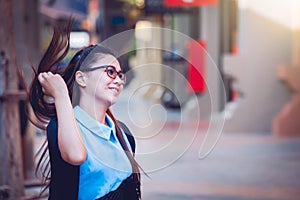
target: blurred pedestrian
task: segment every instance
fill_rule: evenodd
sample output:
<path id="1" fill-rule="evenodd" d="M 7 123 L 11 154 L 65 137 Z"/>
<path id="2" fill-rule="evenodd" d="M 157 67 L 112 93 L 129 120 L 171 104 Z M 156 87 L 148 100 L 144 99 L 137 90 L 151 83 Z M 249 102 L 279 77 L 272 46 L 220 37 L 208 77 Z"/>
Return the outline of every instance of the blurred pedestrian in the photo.
<path id="1" fill-rule="evenodd" d="M 49 188 L 49 199 L 59 200 L 64 199 L 89 199 L 133 200 L 141 198 L 140 187 L 140 167 L 134 158 L 135 142 L 133 137 L 127 127 L 121 122 L 116 120 L 109 108 L 116 102 L 126 80 L 125 75 L 122 71 L 121 64 L 118 57 L 112 50 L 100 45 L 91 45 L 80 50 L 74 55 L 65 70 L 61 70 L 57 66 L 65 57 L 69 50 L 69 38 L 72 22 L 70 22 L 64 31 L 58 27 L 54 27 L 53 37 L 39 65 L 29 91 L 29 100 L 38 119 L 46 124 L 48 148 L 49 152 L 51 173 L 46 176 L 46 182 L 50 177 Z M 37 167 L 41 167 L 45 159 L 44 153 Z"/>

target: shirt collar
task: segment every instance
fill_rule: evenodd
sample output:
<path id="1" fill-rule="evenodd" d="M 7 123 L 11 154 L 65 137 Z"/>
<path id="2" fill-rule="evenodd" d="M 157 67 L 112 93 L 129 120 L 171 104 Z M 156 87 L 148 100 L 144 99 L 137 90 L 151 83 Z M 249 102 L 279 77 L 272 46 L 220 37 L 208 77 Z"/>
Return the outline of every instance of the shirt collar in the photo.
<path id="1" fill-rule="evenodd" d="M 110 115 L 106 114 L 106 119 L 107 125 L 102 124 L 97 121 L 84 111 L 81 107 L 77 105 L 77 106 L 74 107 L 74 112 L 77 122 L 79 122 L 81 125 L 95 134 L 107 140 L 115 139 L 116 137 L 115 125 L 113 121 L 109 116 Z"/>

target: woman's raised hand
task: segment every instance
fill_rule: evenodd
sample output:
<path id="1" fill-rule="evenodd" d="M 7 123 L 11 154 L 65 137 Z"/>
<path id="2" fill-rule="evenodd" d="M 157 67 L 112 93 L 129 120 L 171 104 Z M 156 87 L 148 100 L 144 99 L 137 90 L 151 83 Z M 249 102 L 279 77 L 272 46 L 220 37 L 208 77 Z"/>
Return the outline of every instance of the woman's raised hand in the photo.
<path id="1" fill-rule="evenodd" d="M 51 72 L 43 72 L 38 75 L 38 79 L 42 87 L 42 90 L 46 96 L 48 96 L 54 98 L 54 99 L 68 95 L 68 90 L 66 84 L 60 74 L 54 74 Z"/>

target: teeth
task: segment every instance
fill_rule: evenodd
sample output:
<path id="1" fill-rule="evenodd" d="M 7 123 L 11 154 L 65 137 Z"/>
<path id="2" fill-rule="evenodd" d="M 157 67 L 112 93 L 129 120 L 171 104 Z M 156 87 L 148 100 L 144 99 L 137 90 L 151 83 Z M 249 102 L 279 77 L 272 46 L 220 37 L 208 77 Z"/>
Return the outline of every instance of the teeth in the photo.
<path id="1" fill-rule="evenodd" d="M 117 93 L 118 91 L 118 89 L 116 88 L 109 88 L 116 91 Z"/>

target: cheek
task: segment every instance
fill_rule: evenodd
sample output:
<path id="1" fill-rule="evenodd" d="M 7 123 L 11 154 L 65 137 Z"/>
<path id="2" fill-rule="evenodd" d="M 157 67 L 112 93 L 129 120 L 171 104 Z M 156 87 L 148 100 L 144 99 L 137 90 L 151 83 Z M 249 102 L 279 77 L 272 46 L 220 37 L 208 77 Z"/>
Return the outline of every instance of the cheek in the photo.
<path id="1" fill-rule="evenodd" d="M 103 93 L 105 91 L 106 87 L 106 86 L 102 84 L 99 84 L 95 85 L 95 93 Z"/>
<path id="2" fill-rule="evenodd" d="M 111 80 L 112 79 L 107 78 L 109 77 L 103 76 L 98 77 L 95 81 L 94 79 L 93 83 L 96 91 L 97 90 L 103 90 L 107 87 Z"/>
<path id="3" fill-rule="evenodd" d="M 100 94 L 104 94 L 108 92 L 109 92 L 109 83 L 106 79 L 106 81 L 102 80 L 100 81 L 99 81 L 96 83 L 95 84 L 94 89 L 95 93 L 99 94 L 102 95 Z"/>
<path id="4" fill-rule="evenodd" d="M 124 86 L 122 86 L 124 85 L 120 86 L 120 94 L 123 90 Z"/>

